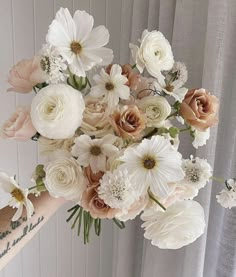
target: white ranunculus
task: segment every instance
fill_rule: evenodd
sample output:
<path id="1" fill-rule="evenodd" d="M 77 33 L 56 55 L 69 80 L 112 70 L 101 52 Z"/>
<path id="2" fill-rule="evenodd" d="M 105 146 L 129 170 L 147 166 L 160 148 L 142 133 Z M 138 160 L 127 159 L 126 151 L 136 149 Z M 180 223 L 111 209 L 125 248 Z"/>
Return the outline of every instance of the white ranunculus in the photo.
<path id="1" fill-rule="evenodd" d="M 67 158 L 63 157 L 52 161 L 45 165 L 44 169 L 46 174 L 45 181 L 45 185 L 51 196 L 56 197 L 63 197 L 68 200 L 75 200 L 79 201 L 86 187 L 85 179 L 84 179 L 81 167 L 78 163 L 74 158 Z"/>
<path id="2" fill-rule="evenodd" d="M 146 221 L 142 226 L 145 230 L 144 237 L 151 240 L 152 244 L 157 246 L 162 249 L 177 249 L 187 245 L 193 242 L 204 233 L 205 223 L 204 215 L 204 211 L 202 207 L 198 202 L 190 200 L 184 200 L 176 203 L 167 208 L 166 212 L 154 210 L 153 214 L 149 214 L 148 216 L 141 216 L 142 220 Z"/>
<path id="3" fill-rule="evenodd" d="M 218 194 L 220 195 L 216 195 L 217 202 L 222 206 L 222 207 L 231 209 L 231 208 L 236 206 L 236 192 L 233 190 L 228 190 L 224 189 Z"/>
<path id="4" fill-rule="evenodd" d="M 145 113 L 147 121 L 147 127 L 160 127 L 171 112 L 171 107 L 168 102 L 164 97 L 156 96 L 148 96 L 141 99 L 138 103 L 138 105 L 143 112 Z"/>
<path id="5" fill-rule="evenodd" d="M 31 114 L 32 122 L 37 131 L 42 135 L 47 138 L 52 139 L 65 139 L 73 136 L 77 128 L 81 125 L 83 113 L 85 106 L 83 98 L 81 92 L 80 92 L 65 84 L 53 84 L 55 85 L 50 85 L 40 90 L 33 100 L 31 107 Z"/>
<path id="6" fill-rule="evenodd" d="M 141 73 L 142 73 L 145 67 L 152 76 L 157 78 L 163 80 L 164 78 L 161 73 L 162 70 L 169 70 L 173 67 L 174 61 L 172 50 L 170 45 L 168 41 L 161 32 L 155 30 L 150 32 L 148 30 L 144 30 L 142 34 L 140 47 L 136 46 L 137 45 L 130 44 L 132 55 L 136 63 L 136 66 Z"/>

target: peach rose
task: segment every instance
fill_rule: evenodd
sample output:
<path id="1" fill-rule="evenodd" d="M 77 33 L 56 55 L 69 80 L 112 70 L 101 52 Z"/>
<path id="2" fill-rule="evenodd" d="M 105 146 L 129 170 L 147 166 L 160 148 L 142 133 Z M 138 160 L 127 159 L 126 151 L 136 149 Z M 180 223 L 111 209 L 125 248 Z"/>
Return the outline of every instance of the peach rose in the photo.
<path id="1" fill-rule="evenodd" d="M 156 82 L 155 79 L 151 78 L 144 77 L 140 77 L 137 84 L 136 89 L 135 88 L 134 93 L 137 99 L 141 99 L 145 97 L 154 95 L 154 91 L 156 90 L 156 87 L 158 87 Z"/>
<path id="2" fill-rule="evenodd" d="M 111 125 L 108 119 L 107 112 L 106 114 L 107 105 L 103 102 L 96 98 L 95 98 L 88 96 L 85 99 L 85 109 L 83 115 L 83 119 L 82 124 L 80 128 L 83 132 L 84 133 L 90 136 L 102 137 L 103 136 L 108 133 L 113 133 Z"/>
<path id="3" fill-rule="evenodd" d="M 136 89 L 140 78 L 140 74 L 134 72 L 131 65 L 130 64 L 126 64 L 121 66 L 122 70 L 122 75 L 124 75 L 128 80 L 129 81 L 125 84 L 130 87 L 131 90 L 135 90 Z M 106 71 L 109 75 L 111 70 L 112 64 L 111 64 L 106 68 Z"/>
<path id="4" fill-rule="evenodd" d="M 121 111 L 116 111 L 110 116 L 111 120 L 111 123 L 117 135 L 123 138 L 139 138 L 141 133 L 145 127 L 146 119 L 146 118 L 143 112 L 138 109 L 136 105 L 132 105 L 128 106 L 121 107 Z"/>
<path id="5" fill-rule="evenodd" d="M 12 139 L 24 141 L 29 139 L 35 135 L 37 131 L 36 130 L 33 125 L 30 117 L 30 113 L 28 109 L 24 107 L 19 107 L 16 111 L 10 118 L 9 120 L 5 122 L 5 123 L 0 130 L 0 133 L 1 137 L 6 138 L 10 138 Z"/>
<path id="6" fill-rule="evenodd" d="M 195 89 L 188 91 L 180 107 L 180 113 L 187 123 L 192 126 L 201 131 L 205 131 L 207 128 L 211 127 L 217 123 L 218 119 L 217 114 L 219 105 L 218 100 L 215 96 L 210 94 L 209 92 L 202 88 L 200 89 Z"/>
<path id="7" fill-rule="evenodd" d="M 90 166 L 84 168 L 84 174 L 86 178 L 87 176 L 88 182 L 88 187 L 92 187 L 96 188 L 99 184 L 99 180 L 101 179 L 104 174 L 104 172 L 100 171 L 96 173 L 93 173 Z"/>
<path id="8" fill-rule="evenodd" d="M 46 78 L 45 74 L 41 68 L 40 64 L 40 60 L 39 57 L 34 57 L 33 59 L 29 60 L 23 60 L 19 62 L 15 65 L 13 67 L 9 72 L 8 83 L 13 86 L 6 91 L 13 91 L 21 93 L 27 93 L 32 91 L 33 87 L 39 83 L 43 83 L 46 79 Z"/>
<path id="9" fill-rule="evenodd" d="M 86 190 L 83 194 L 82 198 L 81 205 L 84 209 L 84 210 L 89 211 L 92 217 L 95 218 L 99 218 L 103 219 L 106 218 L 111 219 L 115 217 L 117 213 L 118 210 L 116 209 L 111 208 L 107 205 L 104 202 L 101 198 L 100 199 L 97 192 L 97 188 L 93 187 L 90 187 L 86 189 Z"/>

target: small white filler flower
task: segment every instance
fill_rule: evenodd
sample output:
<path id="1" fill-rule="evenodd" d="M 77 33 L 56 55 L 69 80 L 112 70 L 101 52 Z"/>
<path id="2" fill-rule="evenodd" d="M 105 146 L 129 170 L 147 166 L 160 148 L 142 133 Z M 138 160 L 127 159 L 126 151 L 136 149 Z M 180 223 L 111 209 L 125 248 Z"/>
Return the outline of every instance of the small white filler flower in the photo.
<path id="1" fill-rule="evenodd" d="M 222 207 L 231 209 L 232 207 L 236 207 L 236 179 L 229 179 L 225 182 L 227 189 L 222 190 L 219 195 L 216 195 L 217 201 Z"/>
<path id="2" fill-rule="evenodd" d="M 23 211 L 23 207 L 25 206 L 27 213 L 27 218 L 29 219 L 33 215 L 34 209 L 32 202 L 27 198 L 28 196 L 28 189 L 24 189 L 19 187 L 19 186 L 13 177 L 8 176 L 5 172 L 0 172 L 0 190 L 4 191 L 9 197 L 8 205 L 13 208 L 17 208 L 17 210 L 12 219 L 12 221 L 17 221 L 21 216 Z"/>

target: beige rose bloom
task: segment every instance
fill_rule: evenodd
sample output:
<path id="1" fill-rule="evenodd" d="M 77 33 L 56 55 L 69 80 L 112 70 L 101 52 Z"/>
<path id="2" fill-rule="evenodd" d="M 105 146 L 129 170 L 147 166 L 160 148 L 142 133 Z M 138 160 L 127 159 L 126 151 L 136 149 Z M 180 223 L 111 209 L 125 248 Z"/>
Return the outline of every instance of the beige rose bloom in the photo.
<path id="1" fill-rule="evenodd" d="M 104 174 L 104 172 L 100 171 L 96 173 L 95 173 L 92 171 L 90 166 L 84 168 L 84 174 L 88 181 L 88 185 L 87 186 L 91 188 L 92 187 L 96 188 L 99 184 L 100 179 L 101 179 Z"/>
<path id="2" fill-rule="evenodd" d="M 196 128 L 197 130 L 204 131 L 208 128 L 214 126 L 218 121 L 217 115 L 219 106 L 217 97 L 216 97 L 203 88 L 199 89 L 195 89 L 188 91 L 180 107 L 180 113 L 187 123 L 192 126 Z"/>
<path id="3" fill-rule="evenodd" d="M 120 111 L 116 111 L 110 116 L 111 120 L 111 123 L 116 134 L 121 137 L 124 138 L 136 139 L 140 137 L 141 133 L 144 129 L 145 127 L 146 119 L 144 113 L 138 109 L 138 107 L 134 105 L 129 105 L 131 106 L 125 106 L 120 109 Z"/>
<path id="4" fill-rule="evenodd" d="M 147 121 L 147 127 L 158 127 L 162 126 L 165 120 L 171 112 L 171 107 L 168 102 L 164 97 L 156 96 L 147 96 L 138 102 L 138 105 L 141 110 L 145 113 Z"/>
<path id="5" fill-rule="evenodd" d="M 90 96 L 88 96 L 84 99 L 85 101 L 85 109 L 83 115 L 83 119 L 82 124 L 80 128 L 82 132 L 90 136 L 101 137 L 105 136 L 104 135 L 109 133 L 113 133 L 111 125 L 108 118 L 108 114 L 106 112 L 107 106 L 106 104 L 102 102 L 102 99 L 94 98 Z"/>
<path id="6" fill-rule="evenodd" d="M 105 204 L 103 200 L 98 196 L 97 187 L 88 187 L 84 193 L 83 194 L 82 198 L 81 205 L 84 209 L 84 210 L 89 211 L 92 217 L 95 218 L 99 218 L 103 219 L 107 218 L 110 219 L 114 218 L 119 210 L 115 209 L 112 208 Z"/>

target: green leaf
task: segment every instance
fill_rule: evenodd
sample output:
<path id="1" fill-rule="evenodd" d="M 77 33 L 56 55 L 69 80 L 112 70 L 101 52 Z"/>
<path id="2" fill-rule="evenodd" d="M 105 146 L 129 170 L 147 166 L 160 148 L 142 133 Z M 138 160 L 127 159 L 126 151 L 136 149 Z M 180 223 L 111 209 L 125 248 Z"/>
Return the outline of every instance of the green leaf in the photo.
<path id="1" fill-rule="evenodd" d="M 37 165 L 37 166 L 35 170 L 36 175 L 43 178 L 46 176 L 44 169 L 44 165 L 41 164 Z"/>
<path id="2" fill-rule="evenodd" d="M 177 101 L 173 104 L 173 108 L 178 111 L 180 108 L 181 103 L 178 101 Z"/>
<path id="3" fill-rule="evenodd" d="M 169 133 L 172 138 L 175 138 L 179 133 L 179 129 L 175 127 L 170 127 L 169 129 Z"/>
<path id="4" fill-rule="evenodd" d="M 114 223 L 121 229 L 124 229 L 125 227 L 125 226 L 124 222 L 121 221 L 115 218 L 113 218 Z"/>
<path id="5" fill-rule="evenodd" d="M 86 89 L 87 83 L 87 79 L 86 77 L 76 76 L 77 75 L 70 73 L 72 72 L 69 72 L 69 76 L 67 80 L 67 83 L 74 88 L 80 91 L 82 91 L 85 87 Z"/>

